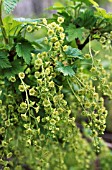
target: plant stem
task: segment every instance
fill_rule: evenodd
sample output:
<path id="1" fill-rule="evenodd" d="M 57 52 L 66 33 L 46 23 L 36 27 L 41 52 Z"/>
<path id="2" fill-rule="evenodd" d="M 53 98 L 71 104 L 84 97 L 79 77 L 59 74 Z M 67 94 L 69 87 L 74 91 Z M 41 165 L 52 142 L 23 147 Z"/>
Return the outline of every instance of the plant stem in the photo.
<path id="1" fill-rule="evenodd" d="M 6 44 L 8 44 L 8 40 L 5 28 L 4 27 L 2 19 L 2 6 L 3 0 L 0 0 L 0 25 L 3 36 L 5 43 Z"/>
<path id="2" fill-rule="evenodd" d="M 67 82 L 72 92 L 78 101 L 79 102 L 81 102 L 80 98 L 76 95 L 73 89 L 71 84 L 70 83 L 68 78 L 67 77 Z"/>

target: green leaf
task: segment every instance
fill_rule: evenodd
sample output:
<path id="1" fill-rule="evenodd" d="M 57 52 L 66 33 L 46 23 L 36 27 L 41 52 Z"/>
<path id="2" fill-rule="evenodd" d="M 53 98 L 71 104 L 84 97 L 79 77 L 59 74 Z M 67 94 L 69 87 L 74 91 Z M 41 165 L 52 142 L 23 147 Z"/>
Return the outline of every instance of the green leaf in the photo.
<path id="1" fill-rule="evenodd" d="M 6 52 L 0 51 L 0 69 L 6 68 L 10 68 L 11 66 L 11 65 L 8 58 L 8 53 Z"/>
<path id="2" fill-rule="evenodd" d="M 16 50 L 17 54 L 19 57 L 23 57 L 24 61 L 28 64 L 30 64 L 31 58 L 31 53 L 34 48 L 32 46 L 30 42 L 26 40 L 22 40 L 22 42 L 19 42 L 16 46 Z"/>
<path id="3" fill-rule="evenodd" d="M 11 68 L 7 68 L 2 70 L 2 75 L 3 73 L 4 77 L 11 78 L 9 77 L 14 76 L 20 72 L 23 72 L 24 70 L 24 66 L 21 65 L 21 61 L 18 59 L 12 62 L 11 63 Z"/>
<path id="4" fill-rule="evenodd" d="M 10 36 L 12 35 L 13 36 L 16 31 L 17 33 L 17 30 L 21 29 L 22 23 L 13 19 L 12 16 L 6 16 L 3 20 L 3 24 L 5 28 L 7 35 Z"/>
<path id="5" fill-rule="evenodd" d="M 4 0 L 3 2 L 4 8 L 7 13 L 10 13 L 15 7 L 18 1 L 19 3 L 19 0 Z"/>
<path id="6" fill-rule="evenodd" d="M 81 41 L 83 33 L 84 29 L 85 28 L 76 28 L 74 24 L 69 24 L 69 25 L 65 31 L 66 32 L 68 33 L 68 41 L 70 42 L 74 40 L 76 39 L 74 38 L 79 38 Z"/>
<path id="7" fill-rule="evenodd" d="M 94 27 L 97 21 L 97 19 L 95 15 L 94 16 L 94 11 L 92 10 L 86 10 L 83 14 L 82 12 L 78 18 L 77 17 L 74 23 L 78 26 L 81 27 L 85 27 L 86 29 L 90 29 Z"/>
<path id="8" fill-rule="evenodd" d="M 81 51 L 80 50 L 76 48 L 72 48 L 71 46 L 68 46 L 67 51 L 66 49 L 65 54 L 72 58 L 84 59 L 84 58 Z"/>
<path id="9" fill-rule="evenodd" d="M 64 66 L 64 64 L 60 62 L 57 62 L 56 69 L 57 71 L 63 73 L 64 76 L 68 76 L 72 77 L 75 73 L 72 68 L 71 66 Z"/>

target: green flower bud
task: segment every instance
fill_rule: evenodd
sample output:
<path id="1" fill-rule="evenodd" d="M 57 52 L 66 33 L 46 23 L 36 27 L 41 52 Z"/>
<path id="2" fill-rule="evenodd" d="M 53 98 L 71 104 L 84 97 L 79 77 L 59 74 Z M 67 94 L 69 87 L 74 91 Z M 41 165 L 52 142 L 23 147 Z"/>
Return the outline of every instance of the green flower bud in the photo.
<path id="1" fill-rule="evenodd" d="M 47 21 L 46 18 L 43 18 L 42 20 L 43 24 L 47 25 Z"/>
<path id="2" fill-rule="evenodd" d="M 40 117 L 39 115 L 36 119 L 39 124 L 40 121 Z"/>

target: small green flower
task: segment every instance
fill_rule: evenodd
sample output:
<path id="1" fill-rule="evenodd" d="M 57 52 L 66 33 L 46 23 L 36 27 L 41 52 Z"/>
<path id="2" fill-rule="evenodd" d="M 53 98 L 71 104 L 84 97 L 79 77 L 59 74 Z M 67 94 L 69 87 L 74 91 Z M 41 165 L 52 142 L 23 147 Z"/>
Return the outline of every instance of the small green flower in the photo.
<path id="1" fill-rule="evenodd" d="M 102 36 L 100 39 L 100 41 L 102 44 L 106 42 L 106 38 Z"/>
<path id="2" fill-rule="evenodd" d="M 55 22 L 52 22 L 50 25 L 51 28 L 55 29 L 57 25 Z"/>
<path id="3" fill-rule="evenodd" d="M 85 54 L 85 56 L 83 56 L 87 59 L 90 59 L 91 58 L 90 54 Z"/>
<path id="4" fill-rule="evenodd" d="M 8 145 L 8 143 L 7 142 L 3 140 L 2 142 L 2 146 L 5 147 L 9 146 Z"/>
<path id="5" fill-rule="evenodd" d="M 63 33 L 64 32 L 64 28 L 62 27 L 60 27 L 57 29 L 59 33 Z"/>
<path id="6" fill-rule="evenodd" d="M 26 134 L 32 134 L 32 132 L 33 132 L 31 128 L 29 128 L 26 130 Z"/>
<path id="7" fill-rule="evenodd" d="M 6 120 L 5 122 L 5 126 L 9 127 L 10 125 L 10 120 Z"/>
<path id="8" fill-rule="evenodd" d="M 51 125 L 55 125 L 56 124 L 56 120 L 55 119 L 51 119 L 50 122 Z"/>
<path id="9" fill-rule="evenodd" d="M 35 96 L 36 92 L 34 88 L 30 88 L 32 89 L 29 89 L 29 95 L 31 96 Z"/>
<path id="10" fill-rule="evenodd" d="M 63 47 L 63 51 L 66 51 L 68 48 L 68 46 L 66 45 L 64 46 Z"/>
<path id="11" fill-rule="evenodd" d="M 90 70 L 91 72 L 95 72 L 97 70 L 96 67 L 92 67 Z"/>
<path id="12" fill-rule="evenodd" d="M 36 119 L 39 124 L 40 121 L 40 117 L 39 115 Z"/>
<path id="13" fill-rule="evenodd" d="M 57 41 L 59 39 L 55 36 L 54 37 L 53 36 L 51 40 L 53 43 Z"/>
<path id="14" fill-rule="evenodd" d="M 28 119 L 28 116 L 25 114 L 21 114 L 21 118 L 25 121 L 29 120 Z"/>
<path id="15" fill-rule="evenodd" d="M 64 40 L 65 36 L 65 33 L 60 33 L 60 36 L 61 40 Z"/>
<path id="16" fill-rule="evenodd" d="M 45 140 L 45 136 L 46 135 L 42 134 L 39 136 L 40 140 L 40 141 L 44 141 Z"/>
<path id="17" fill-rule="evenodd" d="M 31 139 L 28 139 L 26 142 L 26 146 L 30 146 L 31 144 Z"/>
<path id="18" fill-rule="evenodd" d="M 50 100 L 49 102 L 46 98 L 43 102 L 44 107 L 49 107 L 51 105 L 50 102 Z"/>
<path id="19" fill-rule="evenodd" d="M 12 113 L 14 110 L 14 106 L 10 104 L 9 103 L 8 108 Z"/>
<path id="20" fill-rule="evenodd" d="M 52 36 L 54 34 L 54 30 L 50 29 L 48 31 L 48 36 Z"/>
<path id="21" fill-rule="evenodd" d="M 5 133 L 5 129 L 6 128 L 2 127 L 0 129 L 0 134 L 4 134 Z"/>
<path id="22" fill-rule="evenodd" d="M 60 46 L 60 42 L 58 41 L 54 43 L 55 48 L 57 48 L 57 50 Z"/>
<path id="23" fill-rule="evenodd" d="M 49 75 L 51 70 L 50 69 L 49 67 L 45 69 L 45 74 L 48 75 Z"/>
<path id="24" fill-rule="evenodd" d="M 37 66 L 41 66 L 43 64 L 42 59 L 38 58 L 39 59 L 35 60 L 35 65 Z"/>
<path id="25" fill-rule="evenodd" d="M 26 78 L 25 77 L 25 73 L 24 72 L 20 72 L 19 74 L 19 78 L 22 79 Z"/>
<path id="26" fill-rule="evenodd" d="M 23 84 L 19 85 L 18 89 L 20 90 L 18 91 L 24 92 L 25 90 L 23 85 L 21 85 Z"/>
<path id="27" fill-rule="evenodd" d="M 49 82 L 48 86 L 49 84 L 49 87 L 53 88 L 54 86 L 54 82 L 52 81 L 50 82 Z"/>
<path id="28" fill-rule="evenodd" d="M 40 72 L 36 71 L 34 75 L 36 79 L 38 79 L 40 75 Z"/>
<path id="29" fill-rule="evenodd" d="M 47 55 L 48 55 L 47 52 L 43 52 L 41 53 L 42 59 L 46 59 Z"/>
<path id="30" fill-rule="evenodd" d="M 62 24 L 64 22 L 64 18 L 60 17 L 59 16 L 57 20 L 58 22 L 58 23 Z"/>
<path id="31" fill-rule="evenodd" d="M 9 152 L 7 155 L 7 159 L 11 158 L 12 156 L 12 152 Z"/>
<path id="32" fill-rule="evenodd" d="M 44 84 L 43 83 L 42 79 L 37 79 L 37 83 L 40 85 Z"/>
<path id="33" fill-rule="evenodd" d="M 9 78 L 9 81 L 14 82 L 16 82 L 16 78 L 12 76 Z"/>
<path id="34" fill-rule="evenodd" d="M 48 44 L 48 38 L 46 36 L 44 39 L 44 43 L 47 44 Z"/>
<path id="35" fill-rule="evenodd" d="M 26 31 L 30 33 L 31 32 L 33 31 L 33 27 L 30 25 L 28 25 L 26 29 Z"/>
<path id="36" fill-rule="evenodd" d="M 27 104 L 24 102 L 23 101 L 20 105 L 20 108 L 25 109 L 27 108 Z"/>

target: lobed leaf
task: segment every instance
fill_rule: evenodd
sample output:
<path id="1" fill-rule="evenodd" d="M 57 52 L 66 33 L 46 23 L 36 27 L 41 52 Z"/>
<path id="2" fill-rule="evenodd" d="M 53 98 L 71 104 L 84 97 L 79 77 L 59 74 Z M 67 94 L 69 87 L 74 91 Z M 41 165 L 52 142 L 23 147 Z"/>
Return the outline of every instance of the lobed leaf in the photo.
<path id="1" fill-rule="evenodd" d="M 4 68 L 2 71 L 2 75 L 3 73 L 4 77 L 11 78 L 9 77 L 14 76 L 20 72 L 23 72 L 24 70 L 24 68 L 21 64 L 20 60 L 18 59 L 12 62 L 11 63 L 11 68 Z"/>
<path id="2" fill-rule="evenodd" d="M 0 69 L 6 68 L 10 68 L 11 66 L 11 65 L 8 58 L 8 53 L 3 51 L 0 51 Z"/>
<path id="3" fill-rule="evenodd" d="M 31 58 L 31 53 L 33 49 L 32 45 L 29 41 L 25 40 L 23 40 L 23 41 L 18 43 L 16 46 L 16 50 L 17 54 L 19 57 L 23 57 L 24 61 L 28 64 L 30 64 Z"/>
<path id="4" fill-rule="evenodd" d="M 84 59 L 84 58 L 81 51 L 77 48 L 73 48 L 70 46 L 68 46 L 67 51 L 66 49 L 65 54 L 72 58 Z"/>
<path id="5" fill-rule="evenodd" d="M 66 30 L 64 31 L 68 33 L 68 41 L 70 42 L 74 40 L 76 39 L 74 38 L 79 38 L 81 40 L 82 39 L 83 31 L 85 29 L 81 28 L 76 28 L 76 26 L 74 24 L 70 23 Z"/>
<path id="6" fill-rule="evenodd" d="M 58 61 L 56 66 L 56 70 L 59 72 L 63 73 L 64 76 L 68 76 L 72 77 L 75 73 L 73 69 L 72 70 L 72 66 L 64 66 L 64 64 L 63 63 Z"/>
<path id="7" fill-rule="evenodd" d="M 4 8 L 7 13 L 10 13 L 15 7 L 18 1 L 19 3 L 19 0 L 4 0 L 3 2 Z"/>

